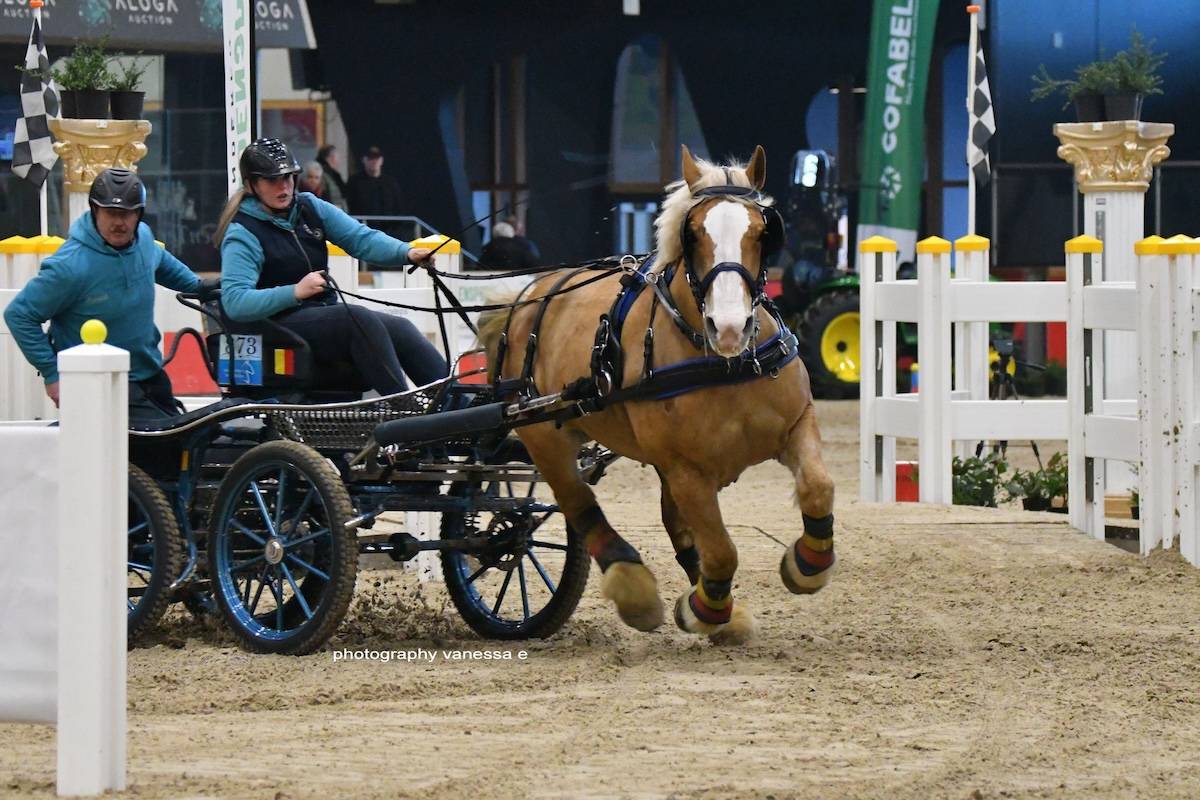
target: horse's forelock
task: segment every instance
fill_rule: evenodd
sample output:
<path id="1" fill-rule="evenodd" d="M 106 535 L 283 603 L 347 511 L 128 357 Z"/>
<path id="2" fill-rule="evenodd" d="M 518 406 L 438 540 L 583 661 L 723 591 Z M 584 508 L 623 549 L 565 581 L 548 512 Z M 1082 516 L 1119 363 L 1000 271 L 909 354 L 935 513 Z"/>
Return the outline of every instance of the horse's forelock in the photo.
<path id="1" fill-rule="evenodd" d="M 748 188 L 752 186 L 746 172 L 746 164 L 735 161 L 720 165 L 697 158 L 695 162 L 701 176 L 692 187 L 681 179 L 665 186 L 666 195 L 661 211 L 655 223 L 657 260 L 661 264 L 668 264 L 682 257 L 680 231 L 683 220 L 689 210 L 698 202 L 693 196 L 694 192 L 701 189 L 730 184 Z M 763 205 L 769 205 L 774 201 L 764 195 L 758 202 Z"/>

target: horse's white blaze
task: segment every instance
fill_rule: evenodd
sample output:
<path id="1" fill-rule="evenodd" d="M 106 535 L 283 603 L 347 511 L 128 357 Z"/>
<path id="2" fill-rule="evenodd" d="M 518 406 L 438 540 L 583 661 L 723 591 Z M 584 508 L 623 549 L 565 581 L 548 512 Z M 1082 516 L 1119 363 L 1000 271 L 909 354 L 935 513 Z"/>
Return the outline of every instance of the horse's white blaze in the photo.
<path id="1" fill-rule="evenodd" d="M 744 348 L 746 327 L 751 315 L 751 303 L 748 288 L 742 277 L 734 272 L 722 272 L 711 284 L 706 301 L 706 313 L 716 330 L 716 341 L 709 342 L 720 354 L 728 356 L 736 355 Z M 721 202 L 710 209 L 704 220 L 705 231 L 714 244 L 714 265 L 726 262 L 742 264 L 742 241 L 750 226 L 750 219 L 747 207 L 739 202 Z"/>

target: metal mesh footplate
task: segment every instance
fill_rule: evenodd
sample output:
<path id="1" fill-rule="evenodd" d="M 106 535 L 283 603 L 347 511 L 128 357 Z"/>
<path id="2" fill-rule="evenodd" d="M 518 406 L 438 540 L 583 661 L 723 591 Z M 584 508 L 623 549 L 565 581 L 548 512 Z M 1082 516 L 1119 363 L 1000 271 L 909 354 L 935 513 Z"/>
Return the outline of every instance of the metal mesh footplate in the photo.
<path id="1" fill-rule="evenodd" d="M 432 413 L 433 403 L 445 382 L 439 382 L 403 393 L 350 403 L 316 406 L 310 409 L 289 409 L 266 412 L 269 421 L 282 437 L 318 448 L 360 449 L 369 442 L 377 425 L 383 422 L 408 417 Z"/>

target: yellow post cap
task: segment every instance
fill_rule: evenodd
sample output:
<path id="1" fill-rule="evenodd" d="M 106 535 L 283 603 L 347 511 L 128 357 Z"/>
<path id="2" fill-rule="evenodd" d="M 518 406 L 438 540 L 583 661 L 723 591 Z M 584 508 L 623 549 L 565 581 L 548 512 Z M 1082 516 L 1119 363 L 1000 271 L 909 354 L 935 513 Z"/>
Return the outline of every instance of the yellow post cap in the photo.
<path id="1" fill-rule="evenodd" d="M 327 253 L 331 256 L 348 256 L 349 254 L 343 249 L 337 245 L 327 241 Z"/>
<path id="2" fill-rule="evenodd" d="M 21 236 L 11 236 L 0 241 L 0 253 L 12 254 L 25 253 L 31 253 L 35 252 L 34 246 L 27 237 Z"/>
<path id="3" fill-rule="evenodd" d="M 1159 253 L 1172 255 L 1185 254 L 1193 254 L 1200 253 L 1200 241 L 1184 235 L 1178 234 L 1167 239 L 1159 245 Z"/>
<path id="4" fill-rule="evenodd" d="M 84 343 L 94 345 L 101 344 L 106 340 L 107 334 L 107 327 L 100 319 L 90 319 L 82 325 L 80 331 L 81 337 Z"/>
<path id="5" fill-rule="evenodd" d="M 1152 235 L 1135 242 L 1134 247 L 1135 254 L 1140 255 L 1158 255 L 1161 251 L 1161 245 L 1166 241 L 1160 236 L 1156 235 Z"/>
<path id="6" fill-rule="evenodd" d="M 1080 235 L 1066 241 L 1064 247 L 1065 253 L 1103 253 L 1103 242 L 1097 238 L 1085 235 Z"/>
<path id="7" fill-rule="evenodd" d="M 897 252 L 897 245 L 895 241 L 879 235 L 873 235 L 859 243 L 859 251 L 865 253 Z"/>
<path id="8" fill-rule="evenodd" d="M 29 239 L 29 244 L 33 248 L 32 252 L 45 255 L 55 253 L 64 242 L 63 238 L 56 236 L 40 235 Z"/>
<path id="9" fill-rule="evenodd" d="M 457 254 L 461 253 L 461 243 L 442 234 L 438 234 L 415 239 L 410 242 L 411 247 L 420 248 L 438 249 L 438 254 Z"/>
<path id="10" fill-rule="evenodd" d="M 959 252 L 970 252 L 987 251 L 990 247 L 990 240 L 985 237 L 979 236 L 975 234 L 969 234 L 955 240 L 954 245 L 955 250 Z"/>
<path id="11" fill-rule="evenodd" d="M 951 250 L 951 244 L 949 241 L 937 236 L 931 236 L 916 243 L 916 252 L 919 254 L 948 254 Z"/>

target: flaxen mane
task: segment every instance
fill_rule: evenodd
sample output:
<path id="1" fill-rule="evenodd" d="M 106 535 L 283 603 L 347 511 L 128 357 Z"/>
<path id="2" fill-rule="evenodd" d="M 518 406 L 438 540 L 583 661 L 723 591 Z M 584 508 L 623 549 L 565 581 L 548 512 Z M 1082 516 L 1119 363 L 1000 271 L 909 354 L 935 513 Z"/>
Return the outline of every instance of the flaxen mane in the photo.
<path id="1" fill-rule="evenodd" d="M 701 174 L 700 179 L 691 188 L 682 178 L 665 186 L 667 196 L 663 203 L 662 210 L 655 222 L 656 234 L 656 264 L 669 264 L 681 257 L 680 227 L 686 212 L 698 202 L 693 198 L 693 192 L 700 189 L 728 184 L 724 167 L 699 158 L 694 161 Z M 727 164 L 733 186 L 751 187 L 744 163 L 734 161 Z M 757 201 L 762 205 L 771 205 L 774 200 L 764 195 Z"/>

